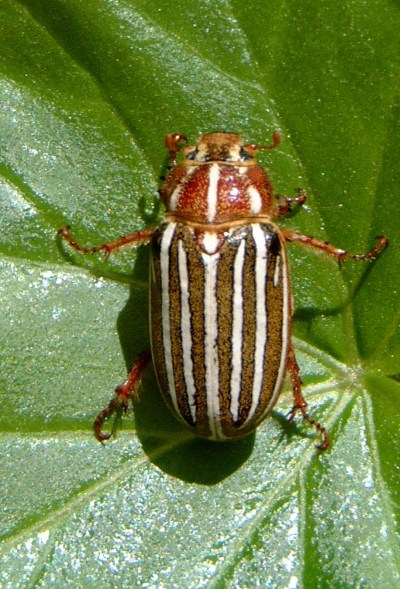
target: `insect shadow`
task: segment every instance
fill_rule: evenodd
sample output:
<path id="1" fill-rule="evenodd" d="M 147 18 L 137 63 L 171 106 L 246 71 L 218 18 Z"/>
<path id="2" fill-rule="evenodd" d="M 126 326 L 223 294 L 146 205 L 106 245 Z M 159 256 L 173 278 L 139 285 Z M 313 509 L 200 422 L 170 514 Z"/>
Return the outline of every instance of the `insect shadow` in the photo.
<path id="1" fill-rule="evenodd" d="M 161 395 L 151 363 L 144 371 L 138 393 L 138 399 L 133 402 L 135 432 L 131 435 L 137 435 L 149 460 L 166 473 L 185 481 L 206 485 L 216 484 L 237 470 L 251 455 L 255 438 L 254 433 L 241 440 L 218 443 L 208 441 L 195 436 L 171 414 Z M 148 248 L 139 248 L 133 272 L 133 282 L 128 299 L 117 320 L 117 329 L 127 370 L 135 363 L 138 353 L 144 348 L 149 346 L 148 331 L 148 297 L 146 288 L 140 290 L 135 287 L 135 281 L 145 282 L 148 273 L 149 253 Z M 122 420 L 117 419 L 113 426 L 117 436 L 122 426 L 131 430 L 133 421 L 123 416 Z M 146 341 L 142 340 L 146 333 Z"/>

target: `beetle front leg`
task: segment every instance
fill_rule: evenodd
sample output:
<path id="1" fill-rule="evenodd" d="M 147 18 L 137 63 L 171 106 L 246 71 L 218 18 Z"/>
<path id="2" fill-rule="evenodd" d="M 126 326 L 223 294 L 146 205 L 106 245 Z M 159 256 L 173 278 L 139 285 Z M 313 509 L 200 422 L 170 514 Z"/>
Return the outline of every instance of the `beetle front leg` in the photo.
<path id="1" fill-rule="evenodd" d="M 112 251 L 128 244 L 133 244 L 137 245 L 147 243 L 150 239 L 153 233 L 153 230 L 145 230 L 121 237 L 117 240 L 104 243 L 98 246 L 88 247 L 83 246 L 74 240 L 70 233 L 70 226 L 67 225 L 59 230 L 57 234 L 65 239 L 72 248 L 83 253 L 94 253 L 102 251 L 107 259 Z"/>
<path id="2" fill-rule="evenodd" d="M 138 396 L 137 392 L 142 372 L 151 359 L 151 354 L 150 349 L 146 349 L 140 354 L 137 362 L 130 371 L 127 379 L 115 389 L 115 397 L 104 410 L 101 411 L 96 418 L 93 425 L 94 429 L 95 437 L 101 442 L 108 440 L 112 434 L 104 434 L 102 430 L 105 420 L 120 409 L 126 413 L 131 399 L 136 399 Z"/>
<path id="3" fill-rule="evenodd" d="M 281 229 L 281 232 L 286 241 L 293 242 L 297 242 L 310 247 L 316 248 L 337 258 L 340 263 L 346 259 L 361 260 L 374 260 L 389 244 L 389 239 L 384 236 L 377 236 L 378 244 L 365 254 L 352 254 L 351 252 L 333 246 L 329 243 L 319 240 L 313 237 L 304 235 L 285 229 Z"/>
<path id="4" fill-rule="evenodd" d="M 298 197 L 288 197 L 280 195 L 276 195 L 277 203 L 275 206 L 273 217 L 283 216 L 291 212 L 293 203 L 299 206 L 303 206 L 307 199 L 307 193 L 302 189 L 297 189 Z"/>
<path id="5" fill-rule="evenodd" d="M 321 443 L 316 447 L 322 450 L 327 449 L 330 443 L 329 436 L 326 428 L 308 414 L 306 409 L 307 407 L 307 403 L 304 398 L 301 390 L 302 384 L 302 380 L 301 382 L 299 367 L 296 360 L 293 348 L 291 343 L 289 350 L 287 361 L 287 368 L 290 374 L 292 385 L 294 404 L 289 414 L 289 423 L 293 420 L 297 411 L 301 412 L 303 419 L 316 428 L 322 439 Z"/>

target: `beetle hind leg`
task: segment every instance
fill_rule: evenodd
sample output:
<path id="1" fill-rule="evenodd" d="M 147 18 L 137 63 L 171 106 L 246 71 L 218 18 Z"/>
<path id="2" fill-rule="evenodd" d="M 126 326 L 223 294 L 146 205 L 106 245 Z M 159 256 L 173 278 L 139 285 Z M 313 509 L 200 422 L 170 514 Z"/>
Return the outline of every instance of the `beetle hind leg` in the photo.
<path id="1" fill-rule="evenodd" d="M 137 397 L 137 391 L 141 375 L 145 367 L 151 359 L 151 353 L 149 349 L 145 349 L 140 355 L 137 362 L 130 371 L 126 380 L 115 389 L 115 397 L 104 410 L 99 413 L 93 424 L 95 436 L 100 442 L 106 441 L 111 437 L 112 433 L 102 433 L 103 426 L 106 420 L 117 411 L 127 412 L 130 400 Z"/>
<path id="2" fill-rule="evenodd" d="M 294 404 L 289 414 L 289 423 L 293 420 L 297 412 L 300 411 L 304 420 L 308 422 L 311 425 L 315 427 L 321 437 L 321 443 L 316 447 L 322 450 L 327 449 L 330 443 L 328 432 L 324 426 L 310 416 L 307 412 L 307 404 L 301 391 L 302 381 L 301 382 L 299 367 L 296 360 L 293 348 L 294 347 L 290 346 L 287 362 L 287 367 L 290 373 L 292 384 Z"/>

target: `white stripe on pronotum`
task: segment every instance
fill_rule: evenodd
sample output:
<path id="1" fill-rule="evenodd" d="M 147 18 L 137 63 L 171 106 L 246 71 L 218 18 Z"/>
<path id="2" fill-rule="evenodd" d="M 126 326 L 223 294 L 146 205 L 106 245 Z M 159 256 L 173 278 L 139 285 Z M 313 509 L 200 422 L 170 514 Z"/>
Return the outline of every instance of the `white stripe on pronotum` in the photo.
<path id="1" fill-rule="evenodd" d="M 250 205 L 251 211 L 252 213 L 257 215 L 261 211 L 262 207 L 262 202 L 260 193 L 257 189 L 252 186 L 250 186 L 247 190 L 247 194 L 249 195 L 250 199 Z"/>
<path id="2" fill-rule="evenodd" d="M 209 183 L 207 193 L 207 221 L 212 222 L 215 220 L 217 209 L 218 192 L 219 170 L 219 164 L 214 164 L 210 166 L 209 175 Z"/>
<path id="3" fill-rule="evenodd" d="M 188 167 L 186 170 L 186 176 L 180 181 L 178 185 L 174 190 L 170 198 L 169 207 L 171 211 L 176 211 L 178 203 L 185 185 L 189 177 L 194 173 L 196 168 L 192 167 L 192 168 Z"/>

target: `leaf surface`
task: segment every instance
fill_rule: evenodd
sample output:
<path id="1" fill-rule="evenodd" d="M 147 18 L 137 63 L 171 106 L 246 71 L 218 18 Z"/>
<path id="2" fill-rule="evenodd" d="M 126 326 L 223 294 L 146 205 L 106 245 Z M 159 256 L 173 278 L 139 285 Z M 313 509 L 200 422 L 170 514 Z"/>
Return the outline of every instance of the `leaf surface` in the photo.
<path id="1" fill-rule="evenodd" d="M 0 8 L 1 182 L 0 250 L 1 360 L 0 468 L 2 473 L 0 578 L 3 587 L 149 587 L 166 588 L 343 587 L 391 588 L 399 585 L 399 495 L 400 294 L 398 203 L 400 179 L 399 146 L 399 9 L 395 2 L 337 3 L 331 0 L 316 3 L 196 2 L 75 0 L 50 2 L 4 0 Z M 311 414 L 330 429 L 332 447 L 318 455 L 313 431 L 300 421 L 288 426 L 284 417 L 291 407 L 291 392 L 286 389 L 272 416 L 248 439 L 230 444 L 210 444 L 189 436 L 163 406 L 151 367 L 144 375 L 140 401 L 117 428 L 118 436 L 103 447 L 92 438 L 92 422 L 143 347 L 147 346 L 147 248 L 112 256 L 108 262 L 69 251 L 54 238 L 59 227 L 69 223 L 77 240 L 91 246 L 157 223 L 161 216 L 156 190 L 167 163 L 162 137 L 168 132 L 182 132 L 192 140 L 205 131 L 228 130 L 241 133 L 249 142 L 268 143 L 275 128 L 283 133 L 280 149 L 262 157 L 278 193 L 292 196 L 297 186 L 307 189 L 308 204 L 281 224 L 358 253 L 371 249 L 376 235 L 387 234 L 391 245 L 375 263 L 346 263 L 341 270 L 334 261 L 295 245 L 289 247 L 295 304 L 294 333 L 297 353 Z"/>

